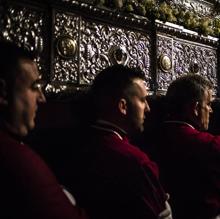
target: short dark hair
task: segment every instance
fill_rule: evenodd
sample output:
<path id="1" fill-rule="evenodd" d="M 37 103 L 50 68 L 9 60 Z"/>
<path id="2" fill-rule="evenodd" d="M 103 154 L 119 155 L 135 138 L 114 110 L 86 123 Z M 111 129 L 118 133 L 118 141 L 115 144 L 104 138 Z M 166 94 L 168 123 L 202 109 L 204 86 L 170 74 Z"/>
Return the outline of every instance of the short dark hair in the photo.
<path id="1" fill-rule="evenodd" d="M 181 77 L 172 82 L 168 88 L 166 95 L 166 99 L 168 108 L 169 111 L 175 113 L 180 113 L 184 110 L 184 106 L 187 104 L 191 103 L 193 101 L 201 101 L 204 95 L 205 90 L 208 89 L 213 89 L 213 87 L 212 83 L 200 75 L 194 74 L 189 74 Z"/>
<path id="2" fill-rule="evenodd" d="M 24 48 L 20 47 L 16 44 L 12 42 L 4 40 L 1 40 L 0 43 L 0 79 L 3 79 L 9 87 L 14 83 L 16 76 L 16 75 L 19 71 L 20 70 L 19 61 L 23 59 L 34 60 L 34 54 L 31 52 L 30 52 Z"/>
<path id="3" fill-rule="evenodd" d="M 110 102 L 112 103 L 120 99 L 121 97 L 128 98 L 132 91 L 131 87 L 134 79 L 139 78 L 145 80 L 145 76 L 143 72 L 138 68 L 129 68 L 128 66 L 118 65 L 114 65 L 106 68 L 99 73 L 98 74 L 94 80 L 92 86 L 91 85 L 91 90 L 93 97 L 94 97 L 96 106 L 107 106 Z"/>

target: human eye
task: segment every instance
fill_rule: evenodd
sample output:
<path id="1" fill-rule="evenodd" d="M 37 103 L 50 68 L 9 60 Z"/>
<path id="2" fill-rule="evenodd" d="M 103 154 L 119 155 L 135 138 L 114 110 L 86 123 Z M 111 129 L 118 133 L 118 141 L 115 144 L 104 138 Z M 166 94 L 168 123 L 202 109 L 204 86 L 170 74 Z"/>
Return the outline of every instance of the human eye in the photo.
<path id="1" fill-rule="evenodd" d="M 146 97 L 140 97 L 140 101 L 143 102 L 147 101 L 146 100 Z"/>
<path id="2" fill-rule="evenodd" d="M 33 90 L 41 90 L 45 87 L 46 83 L 46 82 L 41 79 L 38 79 L 36 80 L 32 83 L 31 88 Z"/>

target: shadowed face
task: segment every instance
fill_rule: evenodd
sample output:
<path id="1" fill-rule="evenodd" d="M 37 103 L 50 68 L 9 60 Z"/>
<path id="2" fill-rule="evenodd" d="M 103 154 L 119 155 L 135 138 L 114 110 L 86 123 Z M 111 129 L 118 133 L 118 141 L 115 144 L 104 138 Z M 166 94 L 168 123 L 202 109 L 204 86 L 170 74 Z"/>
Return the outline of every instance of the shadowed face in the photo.
<path id="1" fill-rule="evenodd" d="M 20 72 L 17 73 L 17 77 L 15 83 L 14 89 L 12 93 L 12 103 L 9 104 L 9 117 L 6 122 L 8 129 L 19 136 L 23 136 L 27 135 L 29 130 L 33 129 L 35 125 L 35 117 L 39 102 L 45 102 L 45 97 L 41 89 L 39 82 L 39 74 L 36 63 L 30 60 L 20 60 L 19 65 L 20 63 Z"/>
<path id="2" fill-rule="evenodd" d="M 148 94 L 144 83 L 146 83 L 141 79 L 136 79 L 133 81 L 133 85 L 132 89 L 133 89 L 132 95 L 130 95 L 128 103 L 128 112 L 127 110 L 128 116 L 127 120 L 128 119 L 130 123 L 130 129 L 134 132 L 142 132 L 144 129 L 144 125 L 145 113 L 149 112 L 150 110 L 150 108 L 146 99 L 146 98 Z"/>

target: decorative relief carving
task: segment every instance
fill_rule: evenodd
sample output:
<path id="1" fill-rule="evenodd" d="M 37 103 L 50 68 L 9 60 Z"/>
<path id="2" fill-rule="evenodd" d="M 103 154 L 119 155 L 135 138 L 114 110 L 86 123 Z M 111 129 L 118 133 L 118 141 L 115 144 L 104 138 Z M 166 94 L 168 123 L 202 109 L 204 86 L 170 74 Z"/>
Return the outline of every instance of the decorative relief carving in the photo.
<path id="1" fill-rule="evenodd" d="M 73 39 L 67 36 L 63 36 L 63 37 L 58 38 L 56 46 L 57 51 L 60 56 L 67 59 L 74 58 L 76 56 L 77 46 L 76 40 Z"/>
<path id="2" fill-rule="evenodd" d="M 44 55 L 42 53 L 44 47 L 43 32 L 44 15 L 42 11 L 33 10 L 32 8 L 27 8 L 16 6 L 10 6 L 9 8 L 4 10 L 4 14 L 1 17 L 1 27 L 0 38 L 1 38 L 15 42 L 19 45 L 23 45 L 29 50 L 37 52 L 40 55 L 36 59 L 40 71 L 44 72 L 45 70 L 44 68 L 46 64 L 44 61 L 46 59 L 41 57 Z"/>
<path id="3" fill-rule="evenodd" d="M 101 24 L 87 21 L 83 19 L 81 26 L 81 30 L 80 57 L 80 83 L 83 84 L 91 84 L 91 83 L 98 71 L 112 64 L 112 48 L 118 48 L 118 56 L 123 55 L 122 59 L 126 62 L 128 66 L 133 67 L 139 66 L 145 73 L 146 79 L 150 78 L 149 72 L 150 66 L 150 40 L 148 35 L 140 33 L 111 26 L 107 24 Z"/>
<path id="4" fill-rule="evenodd" d="M 165 73 L 158 68 L 158 91 L 166 91 L 170 83 L 181 75 L 189 73 L 197 73 L 204 76 L 211 81 L 213 85 L 217 88 L 217 48 L 209 46 L 202 44 L 196 44 L 192 42 L 179 39 L 176 38 L 174 39 L 164 36 L 158 36 L 158 57 L 162 54 L 167 54 L 172 58 L 173 68 L 169 73 Z"/>
<path id="5" fill-rule="evenodd" d="M 45 12 L 35 7 L 33 8 L 23 7 L 13 4 L 6 10 L 0 9 L 0 38 L 11 40 L 25 45 L 31 50 L 38 51 L 40 55 L 37 60 L 40 70 L 44 71 L 44 67 L 49 64 L 45 58 L 45 52 L 52 53 L 52 71 L 50 74 L 51 84 L 48 84 L 46 92 L 53 93 L 66 92 L 70 86 L 79 89 L 85 85 L 90 85 L 98 72 L 102 69 L 115 63 L 126 64 L 131 67 L 139 66 L 145 73 L 146 79 L 150 79 L 150 75 L 151 63 L 154 58 L 151 53 L 152 44 L 151 39 L 152 35 L 146 34 L 146 29 L 150 31 L 147 20 L 124 15 L 100 8 L 94 7 L 89 3 L 96 2 L 87 0 L 86 3 L 72 0 L 60 0 L 67 5 L 71 6 L 69 10 L 88 12 L 100 19 L 103 23 L 90 19 L 86 19 L 76 14 L 63 11 L 54 10 L 53 17 L 48 18 L 54 20 L 53 29 L 53 46 L 52 51 L 45 51 L 45 27 L 48 28 L 45 24 Z M 217 52 L 218 38 L 202 37 L 192 31 L 187 32 L 183 27 L 176 25 L 156 21 L 157 41 L 157 47 L 156 45 L 158 66 L 157 71 L 157 83 L 158 90 L 166 91 L 170 82 L 185 73 L 190 72 L 201 74 L 208 78 L 217 87 Z M 182 5 L 190 11 L 195 11 L 204 15 L 211 16 L 213 11 L 212 4 L 207 1 L 199 0 L 172 0 L 172 4 Z M 118 28 L 124 24 L 126 24 L 124 28 Z M 137 30 L 132 30 L 133 26 Z"/>
<path id="6" fill-rule="evenodd" d="M 211 81 L 213 85 L 217 88 L 217 48 L 212 47 L 208 47 L 205 45 L 201 45 L 193 44 L 192 42 L 188 42 L 182 41 L 178 40 L 180 41 L 174 41 L 173 49 L 174 65 L 175 72 L 176 76 L 177 77 L 185 73 L 192 72 L 197 73 L 205 77 Z"/>
<path id="7" fill-rule="evenodd" d="M 164 54 L 160 56 L 159 61 L 160 67 L 163 72 L 169 72 L 172 68 L 172 61 L 170 57 L 168 55 Z"/>
<path id="8" fill-rule="evenodd" d="M 169 57 L 171 64 L 172 67 L 173 59 L 172 53 L 173 39 L 170 37 L 169 37 L 158 35 L 157 38 L 157 57 L 158 65 L 157 72 L 158 90 L 165 92 L 169 84 L 169 82 L 173 80 L 173 69 L 171 68 L 168 70 L 164 72 L 163 69 L 159 68 L 160 66 L 160 61 L 162 56 L 166 55 L 166 57 Z"/>
<path id="9" fill-rule="evenodd" d="M 201 68 L 202 67 L 198 64 L 197 60 L 192 60 L 190 64 L 189 71 L 190 72 L 196 74 L 200 72 Z"/>
<path id="10" fill-rule="evenodd" d="M 126 48 L 121 46 L 112 46 L 109 51 L 109 57 L 112 64 L 119 64 L 126 65 L 129 57 L 128 56 Z"/>
<path id="11" fill-rule="evenodd" d="M 76 40 L 78 39 L 79 35 L 79 16 L 72 14 L 63 13 L 59 12 L 55 12 L 54 36 L 54 39 L 56 43 L 53 44 L 60 46 L 57 51 L 54 55 L 54 61 L 53 65 L 54 67 L 53 72 L 52 81 L 66 82 L 71 83 L 77 83 L 78 81 L 78 57 L 76 54 Z M 69 56 L 71 52 L 71 57 L 69 57 Z M 68 60 L 67 57 L 64 56 L 68 56 Z"/>

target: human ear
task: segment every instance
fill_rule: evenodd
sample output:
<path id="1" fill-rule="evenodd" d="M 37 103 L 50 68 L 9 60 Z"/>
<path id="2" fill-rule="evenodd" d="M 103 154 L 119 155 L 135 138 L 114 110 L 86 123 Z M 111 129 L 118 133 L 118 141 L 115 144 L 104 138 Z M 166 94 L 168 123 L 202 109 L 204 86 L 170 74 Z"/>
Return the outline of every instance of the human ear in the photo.
<path id="1" fill-rule="evenodd" d="M 4 80 L 0 78 L 0 105 L 7 105 L 8 103 L 7 99 L 6 98 L 7 94 L 6 89 L 6 85 L 5 80 Z"/>
<path id="2" fill-rule="evenodd" d="M 118 103 L 118 107 L 120 112 L 124 115 L 128 114 L 127 113 L 127 103 L 126 99 L 122 98 L 121 98 Z"/>
<path id="3" fill-rule="evenodd" d="M 197 117 L 199 114 L 199 103 L 197 100 L 196 102 L 192 104 L 194 115 Z"/>

